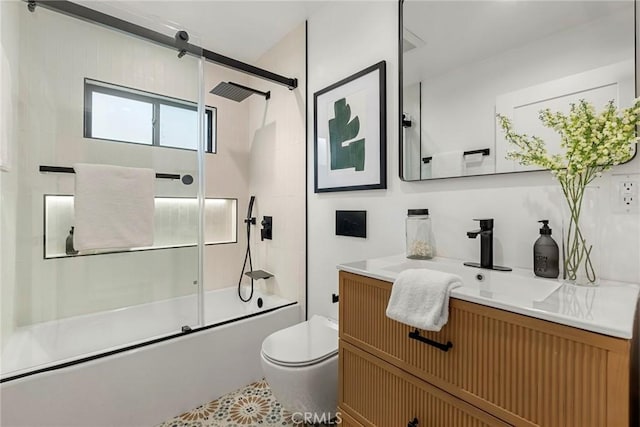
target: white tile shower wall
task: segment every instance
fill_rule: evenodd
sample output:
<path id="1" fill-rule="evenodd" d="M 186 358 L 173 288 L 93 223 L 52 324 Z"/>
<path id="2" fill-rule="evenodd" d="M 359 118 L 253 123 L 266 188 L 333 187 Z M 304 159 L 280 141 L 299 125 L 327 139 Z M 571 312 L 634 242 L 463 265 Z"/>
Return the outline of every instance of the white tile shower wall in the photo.
<path id="1" fill-rule="evenodd" d="M 549 217 L 556 225 L 560 223 L 559 204 L 561 200 L 555 183 L 547 172 L 537 172 L 412 183 L 401 182 L 398 176 L 398 122 L 397 1 L 376 2 L 332 2 L 309 18 L 309 92 L 311 100 L 314 92 L 381 60 L 387 60 L 388 190 L 313 194 L 313 110 L 309 109 L 309 126 L 307 134 L 308 156 L 309 315 L 320 314 L 337 317 L 337 304 L 331 304 L 331 293 L 337 291 L 337 277 L 336 264 L 366 258 L 402 253 L 404 249 L 404 219 L 408 208 L 426 207 L 430 209 L 438 255 L 475 261 L 479 256 L 479 243 L 466 237 L 465 231 L 476 227 L 472 218 L 483 216 L 496 218 L 495 263 L 530 268 L 532 264 L 532 246 L 538 235 L 537 220 Z M 612 214 L 609 199 L 603 194 L 603 248 L 602 277 L 640 283 L 640 222 L 637 216 Z M 366 209 L 368 213 L 368 238 L 362 239 L 334 236 L 335 209 Z M 640 155 L 631 162 L 615 169 L 615 173 L 640 171 Z M 600 179 L 600 186 L 608 191 L 610 175 Z M 554 231 L 559 234 L 559 225 Z"/>
<path id="2" fill-rule="evenodd" d="M 8 338 L 15 326 L 14 312 L 16 257 L 17 231 L 15 225 L 18 213 L 17 208 L 17 194 L 19 165 L 15 160 L 17 145 L 16 137 L 18 125 L 16 108 L 18 97 L 18 71 L 17 66 L 20 54 L 18 47 L 18 23 L 20 3 L 2 1 L 0 6 L 0 145 L 4 143 L 10 157 L 7 161 L 9 166 L 7 171 L 0 171 L 0 313 L 0 335 L 2 343 Z"/>
<path id="3" fill-rule="evenodd" d="M 217 107 L 217 154 L 206 156 L 206 182 L 205 189 L 207 197 L 216 198 L 233 197 L 238 198 L 237 212 L 238 218 L 237 226 L 238 236 L 237 243 L 207 246 L 205 250 L 204 272 L 205 276 L 205 288 L 210 289 L 217 289 L 236 285 L 239 277 L 246 246 L 246 236 L 243 220 L 245 216 L 249 198 L 249 135 L 248 128 L 249 106 L 247 102 L 236 102 L 209 93 L 220 81 L 248 84 L 246 75 L 230 69 L 205 62 L 205 104 Z"/>
<path id="4" fill-rule="evenodd" d="M 284 87 L 256 79 L 251 79 L 251 85 L 260 90 L 272 92 L 268 102 L 262 97 L 252 96 L 250 107 L 250 193 L 256 195 L 255 215 L 259 221 L 251 240 L 255 253 L 254 263 L 256 267 L 273 273 L 275 277 L 256 282 L 267 291 L 303 303 L 305 287 L 305 94 L 305 27 L 303 23 L 288 34 L 268 51 L 257 61 L 257 65 L 279 74 L 298 78 L 298 87 L 292 91 Z M 265 215 L 273 217 L 273 240 L 260 241 L 260 222 Z"/>
<path id="5" fill-rule="evenodd" d="M 7 225 L 17 231 L 16 260 L 8 265 L 18 265 L 15 277 L 2 274 L 3 303 L 14 304 L 13 318 L 18 326 L 32 323 L 162 299 L 194 292 L 194 282 L 197 278 L 197 257 L 195 248 L 151 251 L 134 254 L 105 255 L 61 260 L 43 260 L 42 236 L 43 232 L 42 207 L 44 194 L 73 194 L 73 175 L 40 174 L 37 169 L 40 164 L 69 166 L 78 161 L 115 164 L 127 166 L 151 167 L 160 172 L 196 174 L 196 152 L 83 139 L 83 79 L 87 77 L 183 99 L 198 100 L 198 59 L 188 56 L 178 59 L 174 51 L 113 31 L 43 9 L 31 14 L 20 4 L 16 26 L 20 58 L 14 58 L 11 65 L 19 64 L 19 145 L 15 194 L 17 210 L 23 214 Z M 248 139 L 239 122 L 246 128 L 246 107 L 241 107 L 241 113 L 237 118 L 226 109 L 218 108 L 219 155 L 207 155 L 207 197 L 238 197 L 241 210 L 247 194 L 246 178 L 239 177 L 246 172 Z M 212 288 L 232 285 L 231 275 L 236 276 L 237 264 L 227 261 L 216 265 L 216 271 L 206 270 L 205 281 Z M 158 196 L 195 196 L 196 186 L 185 186 L 175 181 L 157 180 L 155 189 Z M 228 253 L 240 244 L 228 244 L 206 250 L 206 256 L 217 260 L 238 259 L 240 255 Z M 222 145 L 232 145 L 223 136 L 231 134 L 236 148 L 227 152 Z M 206 98 L 207 104 L 217 106 L 216 102 Z M 206 75 L 211 81 L 218 78 Z"/>

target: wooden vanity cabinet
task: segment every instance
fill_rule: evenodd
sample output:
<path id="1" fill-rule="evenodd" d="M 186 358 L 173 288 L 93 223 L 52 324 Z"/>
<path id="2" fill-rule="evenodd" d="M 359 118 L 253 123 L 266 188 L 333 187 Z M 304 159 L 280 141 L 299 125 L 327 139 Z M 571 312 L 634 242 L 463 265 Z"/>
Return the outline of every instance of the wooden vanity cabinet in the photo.
<path id="1" fill-rule="evenodd" d="M 364 421 L 363 425 L 388 426 L 409 426 L 413 420 L 419 420 L 415 426 L 508 426 L 494 417 L 415 377 L 346 342 L 341 345 L 339 357 L 341 358 L 340 369 L 343 379 L 342 400 L 346 409 Z"/>
<path id="2" fill-rule="evenodd" d="M 409 425 L 415 416 L 420 426 L 458 427 L 475 426 L 613 427 L 636 426 L 630 398 L 631 350 L 638 345 L 632 341 L 607 336 L 451 298 L 449 322 L 439 333 L 416 331 L 411 327 L 387 318 L 385 312 L 391 289 L 390 283 L 340 271 L 340 300 L 339 407 L 353 425 L 392 427 Z M 426 339 L 441 345 L 437 347 L 424 342 Z"/>

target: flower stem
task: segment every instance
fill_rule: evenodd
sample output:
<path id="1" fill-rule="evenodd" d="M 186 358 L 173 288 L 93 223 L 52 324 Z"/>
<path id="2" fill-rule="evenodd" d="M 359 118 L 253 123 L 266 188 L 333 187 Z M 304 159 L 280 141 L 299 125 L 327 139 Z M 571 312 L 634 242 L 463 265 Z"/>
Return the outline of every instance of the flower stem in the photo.
<path id="1" fill-rule="evenodd" d="M 585 276 L 590 283 L 594 283 L 597 278 L 591 255 L 593 246 L 588 244 L 583 234 L 580 223 L 580 217 L 582 209 L 586 184 L 590 183 L 595 175 L 588 172 L 572 179 L 564 179 L 560 180 L 561 187 L 565 196 L 570 215 L 569 222 L 565 238 L 565 251 L 564 267 L 567 278 L 572 281 L 576 281 L 580 270 L 584 269 Z"/>

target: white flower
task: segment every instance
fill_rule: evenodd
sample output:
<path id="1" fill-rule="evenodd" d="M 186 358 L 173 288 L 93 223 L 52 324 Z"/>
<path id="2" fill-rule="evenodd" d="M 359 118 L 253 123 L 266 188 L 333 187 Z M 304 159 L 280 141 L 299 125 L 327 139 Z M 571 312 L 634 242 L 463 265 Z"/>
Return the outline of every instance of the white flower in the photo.
<path id="1" fill-rule="evenodd" d="M 515 146 L 516 150 L 508 152 L 507 158 L 517 160 L 522 165 L 536 165 L 550 170 L 558 179 L 564 188 L 573 183 L 584 186 L 613 166 L 629 160 L 633 152 L 633 147 L 640 139 L 634 130 L 640 125 L 640 98 L 634 100 L 633 106 L 619 111 L 611 100 L 601 113 L 597 113 L 593 105 L 583 100 L 571 105 L 569 115 L 559 112 L 553 113 L 548 109 L 539 112 L 539 117 L 544 125 L 557 131 L 562 139 L 560 145 L 565 154 L 550 156 L 544 143 L 539 137 L 518 134 L 513 131 L 512 124 L 506 117 L 498 115 L 498 119 L 507 139 Z"/>

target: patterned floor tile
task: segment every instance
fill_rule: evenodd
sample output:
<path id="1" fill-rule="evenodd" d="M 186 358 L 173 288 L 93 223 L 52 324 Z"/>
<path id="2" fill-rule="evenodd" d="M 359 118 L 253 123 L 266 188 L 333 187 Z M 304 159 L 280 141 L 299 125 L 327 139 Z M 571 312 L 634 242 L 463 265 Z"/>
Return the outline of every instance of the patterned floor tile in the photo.
<path id="1" fill-rule="evenodd" d="M 273 427 L 291 427 L 295 425 L 291 419 L 291 414 L 285 410 L 275 399 L 265 380 L 261 380 L 224 396 L 215 401 L 203 405 L 159 425 L 158 427 L 248 427 L 252 426 Z"/>

